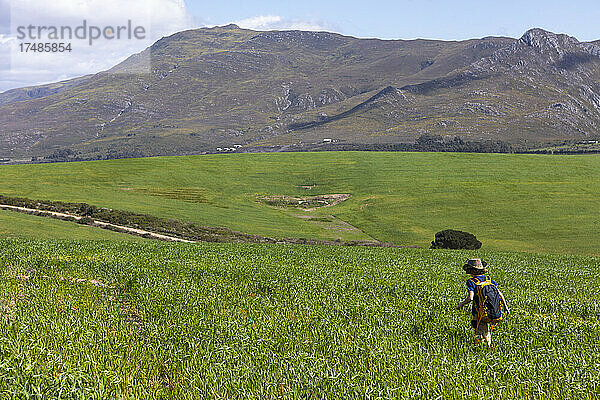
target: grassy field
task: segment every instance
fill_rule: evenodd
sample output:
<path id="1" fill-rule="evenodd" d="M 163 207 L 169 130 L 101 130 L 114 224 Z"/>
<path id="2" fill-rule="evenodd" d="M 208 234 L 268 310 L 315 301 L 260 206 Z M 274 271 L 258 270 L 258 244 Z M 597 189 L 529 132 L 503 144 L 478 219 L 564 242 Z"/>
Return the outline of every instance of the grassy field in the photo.
<path id="1" fill-rule="evenodd" d="M 368 240 L 373 238 L 398 244 L 427 246 L 437 231 L 450 228 L 475 233 L 487 249 L 599 255 L 600 210 L 600 156 L 553 156 L 531 155 L 431 153 L 326 153 L 243 154 L 156 158 L 61 164 L 0 166 L 0 187 L 4 195 L 39 199 L 87 202 L 96 205 L 192 221 L 211 226 L 222 226 L 243 232 L 275 237 L 305 237 L 325 239 Z M 289 208 L 279 209 L 257 201 L 257 196 L 308 196 L 351 193 L 351 198 L 338 205 L 307 212 Z M 17 223 L 13 228 L 15 233 L 21 229 Z M 0 222 L 7 217 L 0 214 Z"/>
<path id="2" fill-rule="evenodd" d="M 176 157 L 61 164 L 0 166 L 0 195 L 79 202 L 278 237 L 389 241 L 399 244 L 427 246 L 437 231 L 451 227 L 472 232 L 485 244 L 483 250 L 471 252 L 409 249 L 239 244 L 181 244 L 156 242 L 63 221 L 0 211 L 0 240 L 0 398 L 298 398 L 591 399 L 600 398 L 600 311 L 599 266 L 600 157 L 519 155 L 404 153 L 294 153 Z M 482 257 L 491 264 L 491 273 L 510 303 L 512 314 L 495 330 L 493 349 L 475 346 L 470 326 L 470 310 L 453 310 L 464 295 L 466 278 L 460 267 L 467 258 Z M 352 196 L 334 206 L 305 211 L 296 207 L 305 200 L 313 207 L 333 194 Z"/>
<path id="3" fill-rule="evenodd" d="M 598 275 L 600 259 L 592 257 L 495 252 L 470 252 L 304 246 L 137 243 L 13 240 L 0 240 L 0 398 L 349 398 L 478 399 L 485 398 L 592 399 L 600 397 L 600 297 Z M 471 312 L 453 310 L 464 295 L 466 277 L 459 268 L 465 259 L 477 255 L 490 262 L 492 275 L 509 301 L 512 313 L 494 332 L 494 348 L 487 349 L 474 345 L 469 321 Z"/>
<path id="4" fill-rule="evenodd" d="M 596 212 L 600 204 L 596 194 L 600 188 L 600 180 L 596 173 L 600 168 L 600 158 L 593 156 L 560 157 L 468 154 L 344 153 L 314 153 L 310 154 L 277 154 L 180 157 L 84 163 L 3 167 L 0 184 L 5 194 L 65 201 L 84 201 L 99 205 L 194 221 L 208 225 L 226 226 L 240 231 L 278 237 L 282 236 L 353 239 L 375 238 L 402 244 L 427 245 L 436 231 L 447 228 L 463 229 L 477 234 L 488 248 L 503 249 L 597 253 L 597 241 L 592 240 L 600 227 Z M 354 196 L 342 204 L 310 213 L 276 209 L 256 201 L 256 195 L 311 195 L 348 192 Z M 321 217 L 331 214 L 361 229 L 354 230 L 297 217 L 306 214 Z M 314 185 L 312 189 L 301 188 Z"/>

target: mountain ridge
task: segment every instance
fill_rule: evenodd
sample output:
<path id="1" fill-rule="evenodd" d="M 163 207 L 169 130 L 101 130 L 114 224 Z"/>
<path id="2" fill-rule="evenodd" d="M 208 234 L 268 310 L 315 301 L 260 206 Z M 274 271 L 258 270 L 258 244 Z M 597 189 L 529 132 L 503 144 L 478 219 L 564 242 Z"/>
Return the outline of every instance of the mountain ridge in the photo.
<path id="1" fill-rule="evenodd" d="M 586 138 L 597 134 L 600 121 L 600 48 L 596 42 L 579 42 L 576 38 L 533 28 L 518 39 L 496 37 L 450 42 L 419 39 L 392 41 L 377 39 L 360 39 L 327 32 L 275 31 L 258 32 L 230 26 L 183 31 L 161 39 L 149 48 L 107 71 L 92 76 L 47 96 L 8 103 L 0 101 L 0 157 L 46 156 L 67 149 L 86 158 L 96 158 L 212 152 L 218 147 L 292 145 L 322 142 L 325 137 L 348 143 L 387 143 L 410 142 L 422 135 L 458 136 L 476 140 L 501 140 L 515 143 Z M 140 59 L 150 55 L 151 74 L 138 73 Z"/>

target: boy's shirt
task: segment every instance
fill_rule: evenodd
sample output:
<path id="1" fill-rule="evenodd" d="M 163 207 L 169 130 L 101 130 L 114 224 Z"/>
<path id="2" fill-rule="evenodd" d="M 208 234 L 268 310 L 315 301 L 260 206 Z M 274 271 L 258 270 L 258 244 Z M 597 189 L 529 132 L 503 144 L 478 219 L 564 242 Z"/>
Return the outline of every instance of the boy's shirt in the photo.
<path id="1" fill-rule="evenodd" d="M 477 294 L 476 285 L 472 278 L 468 280 L 467 279 L 466 287 L 467 285 L 467 290 L 470 291 L 474 292 L 474 297 L 472 311 L 473 316 L 477 316 L 477 310 L 476 310 L 479 303 L 478 295 Z M 486 275 L 480 275 L 476 277 L 480 282 L 485 280 L 487 279 Z M 497 284 L 494 280 L 490 278 L 493 285 L 497 286 Z"/>

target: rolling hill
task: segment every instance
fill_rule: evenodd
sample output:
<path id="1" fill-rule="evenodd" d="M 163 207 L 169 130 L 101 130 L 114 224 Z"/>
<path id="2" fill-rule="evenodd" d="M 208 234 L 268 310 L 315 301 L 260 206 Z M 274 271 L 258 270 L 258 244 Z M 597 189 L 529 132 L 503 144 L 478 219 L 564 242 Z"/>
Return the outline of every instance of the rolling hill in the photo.
<path id="1" fill-rule="evenodd" d="M 428 247 L 436 232 L 446 229 L 456 229 L 473 233 L 483 242 L 485 249 L 517 251 L 598 255 L 600 168 L 600 158 L 594 155 L 560 156 L 540 155 L 361 152 L 318 152 L 314 153 L 232 154 L 97 161 L 91 162 L 0 166 L 0 195 L 38 200 L 49 200 L 89 204 L 114 210 L 122 210 L 211 227 L 223 227 L 238 232 L 276 238 L 303 238 L 326 240 L 390 242 L 399 245 Z M 88 238 L 89 230 L 80 229 L 81 235 L 65 222 L 38 217 L 20 218 L 6 211 L 0 214 L 0 236 L 67 238 Z M 309 200 L 314 196 L 345 194 L 343 201 L 327 207 L 294 207 L 279 200 L 285 197 Z M 46 220 L 54 224 L 41 229 Z"/>
<path id="2" fill-rule="evenodd" d="M 600 45 L 533 28 L 520 39 L 491 37 L 457 42 L 425 40 L 393 40 L 361 39 L 323 32 L 283 31 L 258 32 L 229 26 L 184 31 L 159 40 L 141 55 L 135 55 L 108 71 L 49 88 L 30 88 L 0 95 L 0 157 L 23 158 L 54 155 L 59 159 L 77 154 L 81 158 L 113 158 L 131 156 L 176 155 L 215 151 L 218 146 L 232 149 L 236 145 L 257 150 L 274 146 L 322 143 L 325 137 L 348 144 L 413 142 L 421 135 L 457 136 L 471 140 L 499 140 L 526 146 L 536 143 L 597 137 L 600 118 Z M 151 57 L 151 74 L 142 69 L 145 54 Z"/>

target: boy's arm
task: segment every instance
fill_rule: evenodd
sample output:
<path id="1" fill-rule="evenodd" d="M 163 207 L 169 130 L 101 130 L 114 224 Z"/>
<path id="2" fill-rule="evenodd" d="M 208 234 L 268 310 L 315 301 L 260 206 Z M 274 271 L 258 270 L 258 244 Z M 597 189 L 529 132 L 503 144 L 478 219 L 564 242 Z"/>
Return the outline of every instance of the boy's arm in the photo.
<path id="1" fill-rule="evenodd" d="M 474 292 L 469 290 L 465 298 L 456 308 L 458 310 L 459 310 L 466 305 L 472 301 L 473 301 L 474 297 Z"/>
<path id="2" fill-rule="evenodd" d="M 501 291 L 499 291 L 499 294 L 502 302 L 504 306 L 507 313 L 508 315 L 510 312 L 507 303 Z"/>

